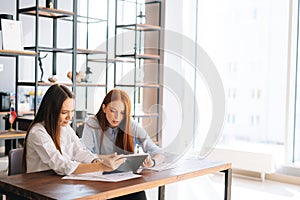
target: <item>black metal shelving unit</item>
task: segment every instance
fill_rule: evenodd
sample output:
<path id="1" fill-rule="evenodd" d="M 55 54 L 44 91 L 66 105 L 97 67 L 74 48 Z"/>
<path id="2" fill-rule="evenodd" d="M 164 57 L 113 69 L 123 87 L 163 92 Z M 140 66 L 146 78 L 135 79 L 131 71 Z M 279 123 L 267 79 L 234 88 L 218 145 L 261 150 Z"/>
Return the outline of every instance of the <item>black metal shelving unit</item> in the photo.
<path id="1" fill-rule="evenodd" d="M 15 59 L 16 67 L 16 73 L 18 70 L 19 60 L 19 58 L 20 56 L 31 57 L 34 59 L 37 57 L 37 53 L 34 51 L 24 51 L 8 50 L 0 50 L 0 57 L 13 57 Z M 18 99 L 16 94 L 15 101 L 15 105 L 14 105 L 16 110 L 18 110 L 18 104 L 16 103 Z M 17 85 L 15 88 L 15 93 L 17 94 L 18 89 Z M 16 81 L 18 77 L 17 72 L 16 75 Z"/>
<path id="2" fill-rule="evenodd" d="M 90 80 L 83 83 L 77 84 L 77 90 L 84 90 L 84 95 L 86 100 L 85 105 L 88 114 L 95 114 L 95 112 L 87 109 L 89 105 L 94 103 L 86 101 L 94 99 L 95 90 L 99 89 L 103 90 L 103 94 L 107 92 L 107 82 L 108 58 L 108 45 L 109 11 L 109 0 L 86 0 L 86 6 L 85 15 L 78 15 L 78 24 L 85 24 L 86 26 L 85 30 L 86 38 L 85 45 L 84 49 L 78 48 L 78 56 L 82 55 L 85 56 L 85 62 L 84 71 L 87 72 L 96 73 Z M 91 8 L 95 7 L 95 4 L 96 2 L 106 9 L 106 16 L 91 16 Z M 91 39 L 89 34 L 93 32 L 92 26 L 102 26 L 100 32 L 104 34 L 98 34 L 103 36 L 102 40 L 104 44 L 95 38 Z M 96 43 L 100 46 L 91 47 L 90 43 Z M 103 79 L 97 80 L 100 76 L 104 77 Z M 99 71 L 103 72 L 105 74 L 98 74 Z M 97 28 L 98 32 L 99 28 Z"/>
<path id="3" fill-rule="evenodd" d="M 61 9 L 59 5 L 59 1 L 54 1 L 54 5 L 53 8 L 47 8 L 43 5 L 40 5 L 40 0 L 32 0 L 32 6 L 27 6 L 21 5 L 22 1 L 17 0 L 16 9 L 16 19 L 22 21 L 23 15 L 34 20 L 34 30 L 33 34 L 34 40 L 33 44 L 23 48 L 26 50 L 35 52 L 34 71 L 34 76 L 33 80 L 27 81 L 20 81 L 19 68 L 20 70 L 19 62 L 16 62 L 16 103 L 17 101 L 19 87 L 34 87 L 34 103 L 33 114 L 35 114 L 38 108 L 38 98 L 39 88 L 42 87 L 46 88 L 52 85 L 53 83 L 47 81 L 41 82 L 39 80 L 39 57 L 41 53 L 47 54 L 51 54 L 52 58 L 51 64 L 52 70 L 52 75 L 58 75 L 59 68 L 61 64 L 58 58 L 59 55 L 63 54 L 71 56 L 70 70 L 72 74 L 72 81 L 68 82 L 58 80 L 56 83 L 60 83 L 69 86 L 78 100 L 85 101 L 84 108 L 79 108 L 80 110 L 88 108 L 88 100 L 92 94 L 89 94 L 89 88 L 104 88 L 106 93 L 107 78 L 101 83 L 93 81 L 89 82 L 85 80 L 80 83 L 76 82 L 76 73 L 80 70 L 87 72 L 87 68 L 90 62 L 95 62 L 90 58 L 97 55 L 102 55 L 102 63 L 104 63 L 104 71 L 107 72 L 107 65 L 108 55 L 107 51 L 108 45 L 106 44 L 104 49 L 90 49 L 89 42 L 89 25 L 94 24 L 104 23 L 105 27 L 103 31 L 106 32 L 106 36 L 105 40 L 107 41 L 108 23 L 108 0 L 104 0 L 107 5 L 107 15 L 105 19 L 91 16 L 90 15 L 89 5 L 91 1 L 98 1 L 96 0 L 86 0 L 80 2 L 87 5 L 87 11 L 83 14 L 78 13 L 78 7 L 80 0 L 70 0 L 71 6 L 70 10 Z M 66 27 L 66 33 L 70 32 L 71 43 L 66 47 L 60 47 L 58 36 L 58 26 L 60 22 L 69 23 L 72 27 Z M 52 22 L 48 24 L 52 27 L 52 33 L 49 31 L 49 37 L 52 41 L 50 46 L 41 45 L 40 41 L 41 37 L 41 21 L 46 19 Z M 86 27 L 86 31 L 84 35 L 79 35 L 78 25 L 83 23 Z M 77 129 L 77 122 L 85 120 L 83 119 L 78 119 L 75 111 L 74 116 L 74 123 L 72 123 L 73 128 Z M 84 58 L 84 69 L 80 69 L 79 68 L 78 60 L 82 55 Z M 80 37 L 85 37 L 86 44 L 79 48 L 78 42 Z M 84 95 L 76 94 L 81 90 L 85 90 Z M 58 76 L 66 76 L 66 74 L 60 75 Z M 77 104 L 76 106 L 75 110 L 78 110 Z"/>
<path id="4" fill-rule="evenodd" d="M 162 2 L 159 0 L 150 1 L 134 0 L 115 0 L 115 42 L 114 53 L 115 57 L 114 70 L 114 87 L 123 89 L 133 96 L 131 100 L 133 104 L 133 117 L 143 124 L 147 125 L 146 129 L 154 141 L 160 144 L 161 138 L 161 122 L 162 114 L 159 107 L 162 103 L 160 98 L 161 92 L 161 79 L 160 75 L 161 69 L 161 54 L 162 14 Z M 129 76 L 128 80 L 123 80 L 117 75 L 124 72 L 126 67 L 133 69 L 126 72 L 123 76 Z M 126 19 L 131 14 L 125 14 L 130 8 L 134 16 L 128 20 Z M 151 5 L 151 13 L 148 18 L 147 12 Z M 150 104 L 148 98 L 149 96 L 153 97 Z M 132 38 L 130 42 L 128 38 Z"/>
<path id="5" fill-rule="evenodd" d="M 17 0 L 16 9 L 16 19 L 22 21 L 22 16 L 32 16 L 34 25 L 34 30 L 33 35 L 34 41 L 33 45 L 25 46 L 24 49 L 29 50 L 36 52 L 37 56 L 35 57 L 34 68 L 34 79 L 31 81 L 20 81 L 20 74 L 19 70 L 21 66 L 17 62 L 16 71 L 16 99 L 18 96 L 18 88 L 22 86 L 34 87 L 34 104 L 33 113 L 35 116 L 38 106 L 38 87 L 48 87 L 52 84 L 44 82 L 39 82 L 38 72 L 39 70 L 39 61 L 40 53 L 51 53 L 52 57 L 52 75 L 57 75 L 57 69 L 58 65 L 57 56 L 60 53 L 71 54 L 72 58 L 72 62 L 71 66 L 76 66 L 76 57 L 77 51 L 76 47 L 77 37 L 76 33 L 77 25 L 77 0 L 72 0 L 73 6 L 73 11 L 61 10 L 58 9 L 57 1 L 54 1 L 54 8 L 47 8 L 41 5 L 39 0 L 33 1 L 32 6 L 22 6 L 20 0 Z M 70 47 L 66 48 L 58 48 L 58 33 L 57 28 L 58 24 L 58 20 L 65 20 L 69 20 L 72 25 L 72 43 Z M 40 22 L 43 18 L 47 18 L 51 20 L 52 29 L 52 33 L 53 34 L 49 33 L 49 38 L 53 37 L 52 38 L 52 46 L 42 46 L 40 43 Z M 77 82 L 73 81 L 72 88 L 76 88 L 76 83 Z M 74 76 L 76 74 L 74 70 L 71 71 Z"/>

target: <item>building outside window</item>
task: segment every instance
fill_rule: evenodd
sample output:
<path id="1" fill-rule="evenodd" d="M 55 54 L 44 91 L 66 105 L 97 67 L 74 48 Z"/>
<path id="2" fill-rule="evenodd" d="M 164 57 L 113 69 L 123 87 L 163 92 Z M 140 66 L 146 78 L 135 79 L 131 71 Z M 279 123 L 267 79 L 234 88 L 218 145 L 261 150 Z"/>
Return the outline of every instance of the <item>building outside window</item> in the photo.
<path id="1" fill-rule="evenodd" d="M 219 143 L 235 149 L 248 150 L 264 153 L 274 153 L 281 163 L 284 159 L 286 98 L 288 37 L 289 23 L 289 1 L 272 1 L 268 0 L 258 1 L 239 1 L 235 0 L 223 1 L 208 1 L 200 0 L 198 9 L 199 15 L 199 31 L 198 33 L 199 43 L 207 52 L 214 62 L 218 69 L 223 82 L 226 96 L 226 117 L 222 137 Z"/>

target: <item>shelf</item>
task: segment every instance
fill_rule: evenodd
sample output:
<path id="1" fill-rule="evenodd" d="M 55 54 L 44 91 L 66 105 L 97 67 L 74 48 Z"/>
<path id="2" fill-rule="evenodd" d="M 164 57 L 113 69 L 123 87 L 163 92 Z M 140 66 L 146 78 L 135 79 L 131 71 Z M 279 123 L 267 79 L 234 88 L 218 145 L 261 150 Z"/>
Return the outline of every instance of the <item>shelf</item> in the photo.
<path id="1" fill-rule="evenodd" d="M 134 84 L 136 85 L 128 84 L 115 84 L 116 87 L 133 87 L 148 88 L 160 88 L 160 85 L 159 84 L 155 84 L 139 83 Z"/>
<path id="2" fill-rule="evenodd" d="M 96 23 L 107 22 L 107 21 L 106 19 L 102 19 L 98 18 L 90 17 L 79 15 L 77 15 L 77 22 L 80 23 L 88 23 L 86 24 Z"/>
<path id="3" fill-rule="evenodd" d="M 88 83 L 82 82 L 80 83 L 76 83 L 76 86 L 83 87 L 103 87 L 107 86 L 105 84 L 93 83 Z M 49 82 L 38 82 L 37 85 L 40 86 L 50 86 L 54 84 L 62 84 L 68 86 L 73 86 L 73 84 L 71 83 L 67 83 L 57 82 L 53 83 Z M 35 86 L 35 82 L 18 82 L 18 85 L 21 86 Z"/>
<path id="4" fill-rule="evenodd" d="M 89 61 L 87 62 L 93 62 L 104 63 L 108 62 L 109 63 L 135 63 L 134 59 L 132 58 L 127 58 L 129 59 L 124 58 L 112 59 L 107 59 L 106 61 L 106 58 L 99 59 L 95 58 L 91 58 L 87 60 Z"/>
<path id="5" fill-rule="evenodd" d="M 0 50 L 0 55 L 3 56 L 35 56 L 37 55 L 36 52 L 32 51 L 24 51 L 8 50 Z"/>
<path id="6" fill-rule="evenodd" d="M 116 58 L 111 60 L 112 63 L 135 63 L 135 62 L 134 58 L 129 58 L 124 57 L 120 58 Z"/>
<path id="7" fill-rule="evenodd" d="M 136 87 L 151 88 L 160 88 L 160 85 L 155 83 L 138 83 L 137 82 Z"/>
<path id="8" fill-rule="evenodd" d="M 18 115 L 19 113 L 19 117 L 27 116 L 30 115 L 30 116 L 34 115 L 34 111 L 32 110 L 28 110 L 30 111 L 19 111 Z"/>
<path id="9" fill-rule="evenodd" d="M 139 1 L 139 0 L 136 2 L 136 0 L 120 0 L 118 1 L 122 1 L 130 3 L 145 4 L 159 3 L 163 2 L 161 0 L 157 0 L 149 1 L 144 0 L 144 2 Z"/>
<path id="10" fill-rule="evenodd" d="M 39 47 L 30 46 L 28 47 L 24 47 L 24 49 L 29 50 L 34 50 L 38 49 L 39 52 L 54 52 L 69 53 L 73 53 L 73 49 L 71 48 L 59 48 L 43 47 L 39 46 Z"/>
<path id="11" fill-rule="evenodd" d="M 122 54 L 120 55 L 116 55 L 116 57 L 132 57 L 134 60 L 134 58 L 139 59 L 149 59 L 156 60 L 160 60 L 160 56 L 159 55 L 151 54 Z"/>
<path id="12" fill-rule="evenodd" d="M 18 86 L 34 86 L 32 87 L 36 86 L 35 82 L 18 82 Z"/>
<path id="13" fill-rule="evenodd" d="M 159 55 L 149 54 L 137 54 L 136 57 L 138 59 L 147 59 L 160 60 L 160 56 Z"/>
<path id="14" fill-rule="evenodd" d="M 43 17 L 54 18 L 62 18 L 69 17 L 74 15 L 74 12 L 67 11 L 55 9 L 48 8 L 42 7 L 38 7 L 38 15 Z M 36 7 L 31 7 L 27 8 L 20 9 L 17 11 L 21 14 L 33 15 L 34 17 L 36 14 Z"/>
<path id="15" fill-rule="evenodd" d="M 157 31 L 161 30 L 161 27 L 153 25 L 147 24 L 129 24 L 125 25 L 117 25 L 116 28 L 121 28 L 129 30 L 131 30 L 136 31 L 134 30 L 141 31 Z"/>
<path id="16" fill-rule="evenodd" d="M 30 120 L 34 120 L 34 115 L 32 114 L 33 115 L 28 115 L 18 116 L 18 119 L 27 120 L 32 121 Z"/>
<path id="17" fill-rule="evenodd" d="M 106 84 L 102 84 L 92 83 L 76 83 L 76 87 L 77 86 L 81 87 L 79 86 L 84 87 L 106 87 Z"/>
<path id="18" fill-rule="evenodd" d="M 88 62 L 92 62 L 101 63 L 106 63 L 106 59 L 104 58 L 102 59 L 88 59 Z M 113 62 L 110 60 L 108 60 L 108 62 Z"/>
<path id="19" fill-rule="evenodd" d="M 107 52 L 105 51 L 96 50 L 82 49 L 77 49 L 77 53 L 80 54 L 105 54 L 106 56 Z"/>
<path id="20" fill-rule="evenodd" d="M 147 113 L 139 112 L 133 115 L 132 116 L 132 117 L 137 118 L 155 118 L 159 117 L 159 114 L 157 113 Z"/>
<path id="21" fill-rule="evenodd" d="M 40 47 L 37 47 L 39 52 L 54 52 L 59 53 L 57 52 L 66 53 L 73 53 L 73 49 L 71 48 L 56 48 L 48 47 L 44 47 L 38 46 Z M 79 54 L 105 54 L 106 56 L 107 52 L 105 51 L 96 50 L 82 49 L 78 49 L 80 48 L 76 49 L 78 55 Z M 24 47 L 24 49 L 29 50 L 34 50 L 37 48 L 33 46 L 29 46 L 31 47 Z"/>

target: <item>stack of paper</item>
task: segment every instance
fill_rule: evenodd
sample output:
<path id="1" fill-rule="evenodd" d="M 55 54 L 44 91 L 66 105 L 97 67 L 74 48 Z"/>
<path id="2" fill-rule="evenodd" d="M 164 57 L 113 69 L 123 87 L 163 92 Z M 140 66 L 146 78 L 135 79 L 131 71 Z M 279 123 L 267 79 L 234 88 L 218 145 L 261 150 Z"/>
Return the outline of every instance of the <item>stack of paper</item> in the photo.
<path id="1" fill-rule="evenodd" d="M 93 173 L 78 174 L 74 174 L 66 176 L 65 176 L 61 179 L 65 179 L 82 180 L 98 181 L 113 182 L 117 182 L 135 178 L 141 177 L 141 175 L 135 174 L 131 172 L 114 173 L 108 174 L 103 175 L 101 172 L 91 172 Z"/>

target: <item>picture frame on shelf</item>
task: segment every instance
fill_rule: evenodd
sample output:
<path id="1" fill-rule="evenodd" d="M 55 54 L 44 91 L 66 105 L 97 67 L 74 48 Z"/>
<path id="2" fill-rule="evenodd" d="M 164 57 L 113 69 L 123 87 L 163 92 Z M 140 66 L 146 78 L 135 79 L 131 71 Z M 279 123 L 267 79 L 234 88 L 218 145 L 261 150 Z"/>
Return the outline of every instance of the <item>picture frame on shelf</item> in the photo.
<path id="1" fill-rule="evenodd" d="M 1 19 L 2 35 L 2 45 L 4 50 L 11 50 L 22 51 L 24 50 L 23 45 L 23 39 L 22 26 L 22 22 L 20 21 L 5 19 Z"/>
<path id="2" fill-rule="evenodd" d="M 0 14 L 0 50 L 4 49 L 3 48 L 2 37 L 2 30 L 1 23 L 1 19 L 6 19 L 13 20 L 13 15 L 9 14 Z"/>

